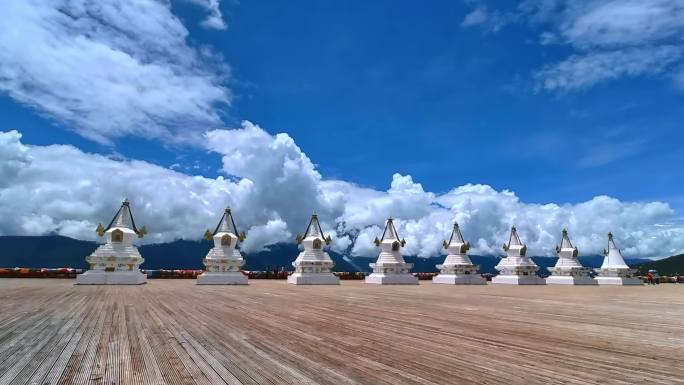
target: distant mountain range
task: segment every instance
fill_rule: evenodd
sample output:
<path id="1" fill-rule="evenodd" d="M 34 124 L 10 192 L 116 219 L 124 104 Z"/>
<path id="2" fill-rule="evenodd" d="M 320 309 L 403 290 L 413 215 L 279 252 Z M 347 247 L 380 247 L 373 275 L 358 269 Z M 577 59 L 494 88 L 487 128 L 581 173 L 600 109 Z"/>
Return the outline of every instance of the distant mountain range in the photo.
<path id="1" fill-rule="evenodd" d="M 0 236 L 0 267 L 56 268 L 61 267 L 86 268 L 85 256 L 89 254 L 99 245 L 95 242 L 78 240 L 61 236 Z M 145 260 L 142 269 L 203 269 L 202 260 L 212 246 L 210 241 L 198 241 L 178 240 L 173 242 L 140 246 L 139 250 Z M 279 269 L 292 270 L 291 263 L 299 252 L 297 244 L 280 243 L 268 247 L 268 251 L 246 254 L 245 270 L 264 270 Z M 370 271 L 368 264 L 374 262 L 375 258 L 344 256 L 332 251 L 328 251 L 335 264 L 334 271 Z M 425 258 L 407 255 L 404 260 L 414 264 L 414 272 L 437 272 L 435 265 L 443 262 L 444 256 Z M 494 267 L 499 261 L 499 256 L 482 256 L 470 255 L 472 262 L 479 265 L 481 273 L 497 274 Z M 557 259 L 549 257 L 532 257 L 540 267 L 540 273 L 544 275 L 548 274 L 547 267 L 553 266 Z M 587 267 L 600 267 L 603 260 L 603 256 L 580 257 L 580 261 Z M 647 263 L 656 263 L 676 258 L 684 264 L 684 255 L 656 262 L 646 259 L 625 259 L 631 267 Z"/>
<path id="2" fill-rule="evenodd" d="M 656 270 L 659 274 L 664 275 L 680 275 L 684 274 L 684 253 L 679 255 L 673 256 L 659 260 L 655 261 L 649 261 L 638 266 L 639 272 L 642 275 L 647 273 L 650 269 Z"/>

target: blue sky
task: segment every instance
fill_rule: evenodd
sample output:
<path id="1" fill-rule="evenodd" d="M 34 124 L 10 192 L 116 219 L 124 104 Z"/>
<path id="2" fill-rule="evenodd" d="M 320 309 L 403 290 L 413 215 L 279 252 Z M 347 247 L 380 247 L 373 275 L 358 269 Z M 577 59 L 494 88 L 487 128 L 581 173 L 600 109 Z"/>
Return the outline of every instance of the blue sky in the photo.
<path id="1" fill-rule="evenodd" d="M 579 204 L 605 194 L 622 202 L 665 202 L 672 211 L 666 222 L 676 221 L 684 211 L 682 134 L 684 83 L 681 5 L 678 1 L 575 2 L 434 1 L 428 6 L 406 1 L 374 1 L 366 2 L 304 1 L 293 4 L 271 1 L 175 0 L 169 4 L 138 0 L 133 10 L 143 21 L 131 20 L 126 38 L 116 37 L 117 31 L 82 16 L 97 33 L 82 32 L 84 37 L 131 55 L 140 63 L 166 65 L 183 80 L 183 87 L 160 88 L 170 112 L 157 112 L 157 99 L 132 109 L 130 122 L 126 103 L 110 112 L 123 122 L 110 125 L 108 107 L 115 99 L 89 104 L 92 95 L 71 95 L 69 80 L 26 80 L 41 75 L 28 61 L 41 59 L 25 54 L 26 62 L 6 57 L 15 79 L 0 86 L 0 131 L 19 130 L 23 145 L 69 144 L 86 153 L 99 153 L 114 159 L 141 160 L 186 174 L 213 178 L 227 174 L 226 153 L 203 143 L 202 131 L 239 128 L 243 119 L 255 123 L 271 135 L 286 132 L 324 180 L 340 180 L 376 191 L 386 191 L 395 173 L 409 175 L 423 190 L 439 196 L 468 183 L 489 185 L 496 191 L 510 190 L 526 203 Z M 52 33 L 70 23 L 46 12 L 46 20 L 38 23 Z M 17 2 L 6 16 L 24 27 L 24 10 Z M 43 86 L 57 91 L 54 100 L 30 94 Z M 52 60 L 79 47 L 62 47 L 55 43 Z M 188 112 L 175 116 L 175 100 L 180 97 Z M 34 5 L 37 9 L 67 7 L 57 1 Z M 182 94 L 197 83 L 189 74 L 202 80 L 191 98 Z M 89 13 L 117 17 L 103 6 Z M 93 81 L 94 92 L 101 94 L 112 90 Z M 80 26 L 77 8 L 65 11 Z M 153 130 L 129 128 L 151 123 L 160 127 Z M 85 53 L 71 63 L 90 65 Z M 181 36 L 157 43 L 151 40 L 177 34 Z M 21 49 L 8 38 L 3 48 Z M 89 84 L 85 81 L 74 86 L 74 94 Z M 99 76 L 118 76 L 89 69 Z M 36 35 L 26 33 L 26 45 Z M 137 87 L 158 86 L 154 81 Z"/>
<path id="2" fill-rule="evenodd" d="M 220 4 L 230 26 L 226 31 L 201 27 L 202 10 L 193 4 L 173 2 L 173 12 L 187 24 L 194 46 L 207 45 L 226 58 L 232 69 L 233 106 L 221 108 L 226 126 L 237 126 L 242 118 L 255 121 L 272 133 L 287 131 L 326 177 L 338 178 L 384 189 L 392 172 L 409 173 L 431 191 L 443 191 L 468 182 L 489 184 L 498 189 L 511 189 L 526 200 L 538 202 L 578 202 L 603 193 L 625 200 L 666 200 L 679 209 L 683 206 L 681 173 L 675 165 L 684 162 L 681 149 L 684 91 L 663 74 L 617 78 L 574 92 L 557 92 L 540 89 L 533 76 L 545 65 L 559 62 L 572 51 L 565 47 L 540 45 L 539 36 L 548 26 L 513 22 L 493 31 L 482 25 L 463 27 L 462 19 L 475 8 L 466 2 L 442 1 L 425 8 L 408 1 L 381 1 L 352 3 L 309 1 L 293 6 L 282 2 L 252 1 Z M 194 149 L 165 148 L 163 143 L 132 138 L 119 139 L 114 148 L 85 140 L 62 126 L 4 95 L 0 103 L 4 130 L 21 127 L 26 144 L 71 143 L 88 151 L 112 152 L 169 166 L 175 163 L 192 169 L 199 162 L 202 175 L 215 176 L 220 166 L 219 158 Z M 489 6 L 496 9 L 507 1 Z"/>

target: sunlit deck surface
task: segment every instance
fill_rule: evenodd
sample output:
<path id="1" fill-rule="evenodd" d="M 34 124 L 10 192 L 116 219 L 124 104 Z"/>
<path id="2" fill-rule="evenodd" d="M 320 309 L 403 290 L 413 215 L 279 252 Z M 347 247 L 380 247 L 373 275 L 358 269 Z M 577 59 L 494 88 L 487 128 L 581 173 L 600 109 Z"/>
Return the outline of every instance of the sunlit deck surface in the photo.
<path id="1" fill-rule="evenodd" d="M 0 384 L 276 384 L 475 384 L 588 384 L 667 384 L 684 383 L 684 285 L 662 285 L 654 287 L 577 287 L 441 286 L 422 281 L 420 286 L 374 286 L 345 280 L 341 286 L 315 287 L 290 286 L 284 281 L 252 280 L 247 287 L 196 286 L 194 280 L 152 280 L 144 286 L 75 286 L 73 280 L 4 279 L 0 281 Z"/>

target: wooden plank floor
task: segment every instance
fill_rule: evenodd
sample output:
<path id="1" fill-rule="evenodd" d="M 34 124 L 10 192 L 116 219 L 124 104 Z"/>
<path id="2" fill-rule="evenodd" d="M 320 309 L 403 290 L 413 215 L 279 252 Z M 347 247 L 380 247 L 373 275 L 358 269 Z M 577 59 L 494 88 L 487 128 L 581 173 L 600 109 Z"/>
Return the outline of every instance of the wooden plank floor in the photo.
<path id="1" fill-rule="evenodd" d="M 653 287 L 573 287 L 443 286 L 422 282 L 420 286 L 376 286 L 344 281 L 341 287 L 295 287 L 283 281 L 253 280 L 248 287 L 196 286 L 192 280 L 152 280 L 144 286 L 75 286 L 71 280 L 1 279 L 0 284 L 0 384 L 438 384 L 684 384 L 684 285 L 661 285 Z"/>

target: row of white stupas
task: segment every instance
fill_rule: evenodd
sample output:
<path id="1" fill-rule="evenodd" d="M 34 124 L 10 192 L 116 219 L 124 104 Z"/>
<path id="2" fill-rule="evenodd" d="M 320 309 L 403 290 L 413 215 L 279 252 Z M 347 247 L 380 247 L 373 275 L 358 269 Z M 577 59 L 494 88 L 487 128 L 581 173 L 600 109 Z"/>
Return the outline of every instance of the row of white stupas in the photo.
<path id="1" fill-rule="evenodd" d="M 533 285 L 554 284 L 579 285 L 639 285 L 643 282 L 634 276 L 634 271 L 627 266 L 610 233 L 608 235 L 608 249 L 604 251 L 605 258 L 596 278 L 590 277 L 591 269 L 582 266 L 578 259 L 578 249 L 572 245 L 567 231 L 563 229 L 561 244 L 556 248 L 559 258 L 555 266 L 549 269 L 553 274 L 545 279 L 537 276 L 538 267 L 530 257 L 526 255 L 527 247 L 519 238 L 516 228 L 512 227 L 508 243 L 503 246 L 506 255 L 495 268 L 501 273 L 492 279 L 493 284 Z M 145 227 L 138 229 L 133 219 L 129 202 L 125 200 L 107 227 L 98 226 L 97 233 L 107 241 L 86 258 L 90 266 L 89 270 L 77 276 L 77 284 L 141 284 L 146 282 L 146 276 L 138 268 L 144 261 L 133 243 L 134 237 L 142 238 L 146 233 Z M 237 248 L 238 242 L 245 240 L 245 233 L 238 233 L 230 208 L 226 209 L 214 231 L 207 230 L 204 236 L 215 244 L 203 261 L 206 271 L 198 277 L 197 284 L 232 285 L 247 284 L 247 277 L 240 271 L 245 261 Z M 295 270 L 288 278 L 288 282 L 297 285 L 339 284 L 339 278 L 332 273 L 334 263 L 324 248 L 332 239 L 328 236 L 324 236 L 317 217 L 314 213 L 303 236 L 297 235 L 297 241 L 304 247 L 293 263 Z M 388 218 L 381 238 L 373 240 L 381 250 L 376 263 L 369 264 L 373 271 L 364 281 L 373 284 L 417 284 L 419 279 L 411 274 L 412 264 L 406 263 L 400 252 L 406 241 L 398 236 L 393 220 Z M 454 224 L 450 239 L 442 244 L 448 254 L 443 264 L 436 266 L 441 272 L 433 278 L 433 283 L 444 284 L 486 284 L 486 280 L 478 273 L 478 266 L 474 265 L 468 256 L 469 243 L 464 240 L 458 225 Z"/>

